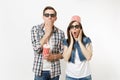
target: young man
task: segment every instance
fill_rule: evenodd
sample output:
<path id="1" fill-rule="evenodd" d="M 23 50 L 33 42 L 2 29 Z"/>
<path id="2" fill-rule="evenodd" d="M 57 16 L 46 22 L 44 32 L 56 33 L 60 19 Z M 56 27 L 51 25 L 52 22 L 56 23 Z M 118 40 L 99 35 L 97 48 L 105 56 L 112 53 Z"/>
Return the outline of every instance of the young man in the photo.
<path id="1" fill-rule="evenodd" d="M 56 27 L 54 24 L 54 23 L 57 19 L 57 13 L 56 11 L 53 7 L 49 6 L 48 6 L 44 8 L 43 13 L 43 17 L 44 23 L 40 24 L 41 25 L 33 26 L 33 27 L 31 31 L 31 37 L 34 53 L 35 57 L 34 55 L 34 61 L 33 70 L 35 74 L 35 76 L 34 80 L 59 80 L 59 75 L 61 74 L 60 63 L 60 59 L 64 58 L 62 57 L 63 49 L 64 48 L 63 45 L 63 41 L 65 37 L 64 32 Z M 45 50 L 44 46 L 47 46 L 47 49 L 49 46 L 49 49 Z M 48 50 L 50 51 L 47 51 Z"/>

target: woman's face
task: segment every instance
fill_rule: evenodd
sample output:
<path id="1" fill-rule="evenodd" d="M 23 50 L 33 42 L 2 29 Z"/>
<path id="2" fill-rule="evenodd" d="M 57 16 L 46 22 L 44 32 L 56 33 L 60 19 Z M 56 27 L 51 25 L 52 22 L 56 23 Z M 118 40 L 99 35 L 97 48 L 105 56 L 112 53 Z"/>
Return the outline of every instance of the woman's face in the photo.
<path id="1" fill-rule="evenodd" d="M 78 38 L 78 36 L 80 32 L 80 26 L 78 22 L 73 22 L 73 23 L 70 28 L 70 32 L 71 32 L 74 38 Z"/>

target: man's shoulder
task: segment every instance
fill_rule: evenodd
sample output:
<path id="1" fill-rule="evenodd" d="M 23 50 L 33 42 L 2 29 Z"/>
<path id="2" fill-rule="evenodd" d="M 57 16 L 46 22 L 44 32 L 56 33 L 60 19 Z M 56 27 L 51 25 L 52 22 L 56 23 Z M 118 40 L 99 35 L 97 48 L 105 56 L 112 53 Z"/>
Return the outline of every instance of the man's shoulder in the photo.
<path id="1" fill-rule="evenodd" d="M 65 32 L 59 28 L 55 26 L 55 28 L 56 28 L 58 32 L 63 33 Z"/>
<path id="2" fill-rule="evenodd" d="M 36 29 L 36 30 L 41 28 L 43 25 L 44 24 L 36 24 L 38 25 L 34 25 L 32 28 L 32 30 L 35 29 Z"/>

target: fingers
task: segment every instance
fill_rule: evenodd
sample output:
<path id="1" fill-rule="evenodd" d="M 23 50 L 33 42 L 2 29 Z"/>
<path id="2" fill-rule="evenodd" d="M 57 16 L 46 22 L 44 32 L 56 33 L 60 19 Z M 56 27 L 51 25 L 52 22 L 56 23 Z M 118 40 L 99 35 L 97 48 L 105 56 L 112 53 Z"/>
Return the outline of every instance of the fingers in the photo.
<path id="1" fill-rule="evenodd" d="M 53 22 L 49 21 L 45 22 L 45 27 L 48 28 L 52 28 L 53 26 Z"/>
<path id="2" fill-rule="evenodd" d="M 53 27 L 53 23 L 51 21 L 47 21 L 46 23 L 45 21 L 45 33 L 46 33 L 50 34 L 52 31 Z"/>
<path id="3" fill-rule="evenodd" d="M 70 37 L 72 37 L 72 33 L 73 32 L 69 31 L 70 35 Z"/>
<path id="4" fill-rule="evenodd" d="M 82 36 L 82 30 L 81 28 L 79 35 L 81 38 Z"/>
<path id="5" fill-rule="evenodd" d="M 79 33 L 78 40 L 78 41 L 82 41 L 82 28 Z"/>
<path id="6" fill-rule="evenodd" d="M 43 58 L 47 60 L 47 59 L 49 55 L 50 54 L 45 54 L 47 55 L 43 55 Z"/>
<path id="7" fill-rule="evenodd" d="M 53 61 L 54 59 L 54 55 L 50 53 L 51 54 L 48 54 L 45 56 L 42 57 L 48 61 Z"/>
<path id="8" fill-rule="evenodd" d="M 69 31 L 70 36 L 71 38 L 71 31 Z"/>
<path id="9" fill-rule="evenodd" d="M 70 35 L 71 40 L 72 38 L 72 33 L 73 32 L 69 31 Z"/>
<path id="10" fill-rule="evenodd" d="M 80 31 L 81 37 L 82 35 L 82 28 Z"/>
<path id="11" fill-rule="evenodd" d="M 72 44 L 73 42 L 73 36 L 71 31 L 69 31 L 70 35 L 70 40 Z"/>

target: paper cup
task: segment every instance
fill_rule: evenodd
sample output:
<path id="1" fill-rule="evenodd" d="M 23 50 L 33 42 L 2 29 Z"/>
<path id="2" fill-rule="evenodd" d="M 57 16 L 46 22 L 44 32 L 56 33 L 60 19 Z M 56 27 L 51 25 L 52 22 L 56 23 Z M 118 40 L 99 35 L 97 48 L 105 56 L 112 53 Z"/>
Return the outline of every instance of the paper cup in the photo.
<path id="1" fill-rule="evenodd" d="M 49 55 L 50 47 L 48 44 L 44 44 L 43 47 L 43 56 L 46 56 L 48 53 Z"/>

